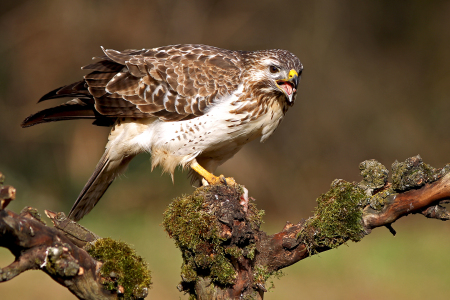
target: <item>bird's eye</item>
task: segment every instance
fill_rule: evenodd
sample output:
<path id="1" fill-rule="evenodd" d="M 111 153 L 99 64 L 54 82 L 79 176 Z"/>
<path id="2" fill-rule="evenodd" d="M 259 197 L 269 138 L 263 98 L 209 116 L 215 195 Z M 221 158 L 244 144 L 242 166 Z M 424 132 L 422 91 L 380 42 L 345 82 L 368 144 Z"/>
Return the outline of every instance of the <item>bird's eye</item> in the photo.
<path id="1" fill-rule="evenodd" d="M 278 68 L 275 66 L 270 66 L 269 69 L 270 72 L 273 73 L 278 73 L 279 72 L 279 68 Z"/>

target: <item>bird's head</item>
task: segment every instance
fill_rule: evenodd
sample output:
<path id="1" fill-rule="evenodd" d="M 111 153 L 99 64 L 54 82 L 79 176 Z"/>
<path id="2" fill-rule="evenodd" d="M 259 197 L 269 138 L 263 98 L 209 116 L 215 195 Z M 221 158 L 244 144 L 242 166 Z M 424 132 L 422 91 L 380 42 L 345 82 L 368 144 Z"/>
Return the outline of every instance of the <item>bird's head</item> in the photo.
<path id="1" fill-rule="evenodd" d="M 270 50 L 256 51 L 251 53 L 250 58 L 254 67 L 250 73 L 254 80 L 261 83 L 260 88 L 262 91 L 269 92 L 274 92 L 280 94 L 284 94 L 289 105 L 293 105 L 297 91 L 298 86 L 302 73 L 303 67 L 299 59 L 293 54 L 285 50 L 274 49 L 276 50 Z"/>

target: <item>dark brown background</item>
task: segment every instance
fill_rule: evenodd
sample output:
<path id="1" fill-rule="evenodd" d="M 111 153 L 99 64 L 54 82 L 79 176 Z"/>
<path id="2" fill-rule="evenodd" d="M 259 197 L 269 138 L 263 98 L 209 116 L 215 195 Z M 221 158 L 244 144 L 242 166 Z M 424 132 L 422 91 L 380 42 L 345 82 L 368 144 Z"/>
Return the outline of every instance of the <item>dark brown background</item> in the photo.
<path id="1" fill-rule="evenodd" d="M 450 161 L 450 142 L 448 137 L 450 108 L 450 1 L 331 1 L 207 1 L 162 1 L 75 0 L 5 1 L 0 2 L 0 169 L 18 190 L 18 200 L 9 206 L 17 212 L 26 205 L 57 211 L 68 210 L 100 158 L 106 142 L 107 130 L 91 126 L 89 121 L 63 122 L 21 129 L 19 124 L 27 115 L 59 102 L 36 104 L 41 95 L 56 87 L 78 80 L 85 73 L 79 68 L 101 53 L 100 46 L 114 49 L 147 48 L 180 43 L 201 43 L 229 49 L 253 50 L 275 48 L 287 49 L 299 57 L 305 67 L 296 103 L 274 135 L 264 145 L 254 141 L 218 170 L 247 187 L 261 209 L 267 210 L 265 229 L 272 233 L 281 229 L 286 220 L 296 222 L 311 215 L 317 196 L 326 191 L 334 178 L 359 181 L 358 165 L 362 160 L 375 158 L 390 168 L 393 161 L 420 154 L 427 163 L 439 168 Z M 426 296 L 444 300 L 449 293 L 449 224 L 418 217 L 411 217 L 393 225 L 400 233 L 393 239 L 387 230 L 379 229 L 361 242 L 304 261 L 286 270 L 287 276 L 276 282 L 277 287 L 266 299 L 420 299 Z M 185 299 L 176 290 L 180 260 L 177 250 L 160 227 L 162 212 L 174 196 L 193 191 L 184 173 L 176 173 L 174 186 L 168 175 L 160 176 L 159 168 L 150 174 L 149 155 L 142 155 L 131 164 L 127 173 L 114 183 L 96 208 L 81 222 L 103 236 L 123 239 L 133 244 L 150 262 L 155 284 L 148 299 Z M 3 299 L 72 299 L 70 294 L 39 272 L 30 272 L 0 286 Z M 12 258 L 0 248 L 0 265 L 6 265 Z M 31 285 L 30 292 L 25 292 L 24 285 Z"/>

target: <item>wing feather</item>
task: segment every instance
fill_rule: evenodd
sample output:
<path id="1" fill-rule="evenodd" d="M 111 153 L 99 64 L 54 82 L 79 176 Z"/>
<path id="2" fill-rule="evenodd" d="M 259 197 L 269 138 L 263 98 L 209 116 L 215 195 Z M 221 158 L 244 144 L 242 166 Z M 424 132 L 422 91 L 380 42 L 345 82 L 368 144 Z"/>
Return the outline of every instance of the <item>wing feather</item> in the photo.
<path id="1" fill-rule="evenodd" d="M 121 52 L 114 50 L 104 50 L 106 57 L 114 62 L 122 64 L 126 68 L 121 71 L 128 74 L 127 76 L 121 75 L 113 78 L 113 82 L 107 83 L 106 90 L 123 96 L 124 99 L 135 104 L 140 111 L 149 113 L 159 108 L 168 112 L 163 119 L 179 119 L 175 115 L 169 118 L 169 114 L 191 115 L 198 116 L 203 114 L 209 105 L 213 103 L 215 99 L 233 92 L 240 83 L 243 67 L 243 63 L 238 52 L 231 51 L 203 45 L 176 45 L 144 50 L 131 50 Z M 144 101 L 149 104 L 156 104 L 146 106 Z"/>
<path id="2" fill-rule="evenodd" d="M 107 118 L 128 117 L 144 118 L 153 116 L 165 121 L 186 120 L 203 114 L 219 98 L 236 90 L 240 82 L 244 66 L 242 56 L 240 52 L 221 49 L 203 45 L 175 45 L 151 49 L 117 51 L 103 48 L 104 56 L 97 57 L 98 61 L 81 68 L 92 71 L 82 80 L 54 90 L 43 96 L 40 101 L 57 98 L 68 97 L 83 99 L 90 99 L 94 113 L 80 112 L 80 118 L 102 115 Z M 72 110 L 66 110 L 68 115 L 66 119 L 73 119 L 77 116 Z M 65 120 L 63 112 L 55 116 L 53 120 Z"/>

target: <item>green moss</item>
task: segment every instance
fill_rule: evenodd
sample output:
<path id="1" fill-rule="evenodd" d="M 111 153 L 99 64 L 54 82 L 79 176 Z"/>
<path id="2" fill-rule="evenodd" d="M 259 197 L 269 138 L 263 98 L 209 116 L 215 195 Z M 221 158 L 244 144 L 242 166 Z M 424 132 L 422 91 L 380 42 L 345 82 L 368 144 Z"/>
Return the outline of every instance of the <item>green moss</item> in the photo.
<path id="1" fill-rule="evenodd" d="M 232 247 L 227 247 L 224 252 L 236 258 L 238 258 L 243 255 L 244 250 L 236 246 L 230 246 Z"/>
<path id="2" fill-rule="evenodd" d="M 304 227 L 299 236 L 307 244 L 311 254 L 313 254 L 316 247 L 322 247 L 335 248 L 349 240 L 358 241 L 363 237 L 364 231 L 362 224 L 362 206 L 367 200 L 364 190 L 354 183 L 350 183 L 343 180 L 334 180 L 329 191 L 321 196 L 317 199 L 318 205 L 314 212 L 314 216 L 307 220 Z"/>
<path id="3" fill-rule="evenodd" d="M 232 249 L 228 250 L 222 245 L 226 238 L 219 236 L 220 228 L 215 216 L 216 207 L 206 202 L 205 198 L 210 188 L 208 187 L 203 187 L 196 190 L 192 195 L 180 197 L 173 201 L 165 212 L 163 224 L 167 233 L 175 240 L 176 244 L 182 251 L 183 261 L 183 265 L 181 273 L 183 280 L 188 282 L 197 280 L 197 272 L 206 272 L 210 276 L 214 283 L 225 285 L 233 283 L 236 275 L 234 269 L 226 255 L 238 253 Z"/>
<path id="4" fill-rule="evenodd" d="M 272 277 L 273 278 L 280 279 L 284 274 L 281 270 L 275 271 L 269 271 L 268 267 L 266 266 L 255 266 L 253 273 L 253 282 L 256 284 L 261 284 L 265 286 L 267 281 Z M 270 290 L 274 288 L 274 283 L 272 279 L 270 282 L 270 286 L 266 287 L 267 290 Z"/>
<path id="5" fill-rule="evenodd" d="M 243 251 L 244 256 L 252 260 L 255 258 L 256 250 L 256 245 L 254 244 L 250 244 L 244 248 L 244 253 Z"/>
<path id="6" fill-rule="evenodd" d="M 184 282 L 192 282 L 196 281 L 198 277 L 193 265 L 192 264 L 191 262 L 183 262 L 181 269 L 181 276 Z"/>
<path id="7" fill-rule="evenodd" d="M 220 244 L 223 239 L 218 236 L 219 229 L 216 223 L 213 211 L 208 209 L 205 205 L 204 192 L 205 194 L 209 188 L 199 188 L 193 195 L 179 197 L 173 201 L 165 212 L 163 224 L 168 235 L 175 239 L 178 247 L 190 249 L 196 249 L 201 246 L 202 241 L 207 240 L 216 245 Z"/>
<path id="8" fill-rule="evenodd" d="M 249 203 L 248 211 L 244 212 L 238 198 L 244 191 L 241 187 L 213 186 L 199 188 L 191 195 L 179 197 L 172 202 L 164 214 L 163 224 L 166 231 L 182 252 L 183 262 L 181 273 L 182 280 L 181 285 L 185 291 L 187 290 L 192 294 L 192 284 L 199 280 L 199 276 L 210 278 L 212 283 L 216 285 L 225 286 L 233 284 L 236 277 L 236 272 L 231 262 L 244 256 L 254 258 L 255 249 L 254 241 L 240 241 L 239 245 L 232 243 L 234 220 L 238 220 L 252 229 L 258 228 L 262 222 L 263 212 L 257 210 L 253 203 Z"/>
<path id="9" fill-rule="evenodd" d="M 269 271 L 267 266 L 255 266 L 253 274 L 253 279 L 254 283 L 258 283 L 265 284 L 265 282 L 269 279 L 272 274 L 273 273 Z"/>
<path id="10" fill-rule="evenodd" d="M 252 229 L 254 229 L 255 230 L 260 228 L 261 224 L 263 224 L 263 216 L 265 215 L 265 211 L 263 210 L 258 210 L 256 207 L 255 203 L 249 201 L 248 208 L 249 211 L 247 219 L 251 222 Z"/>
<path id="11" fill-rule="evenodd" d="M 216 282 L 222 285 L 226 285 L 234 283 L 236 276 L 236 272 L 233 266 L 228 258 L 222 253 L 213 258 L 213 262 L 210 267 L 211 277 L 215 283 Z"/>
<path id="12" fill-rule="evenodd" d="M 36 208 L 28 207 L 24 207 L 26 208 L 22 209 L 21 214 L 26 213 L 30 214 L 34 219 L 38 221 L 44 225 L 46 225 L 46 222 L 44 221 Z"/>
<path id="13" fill-rule="evenodd" d="M 103 263 L 100 272 L 105 279 L 103 283 L 106 289 L 113 291 L 117 291 L 117 284 L 124 288 L 124 299 L 132 299 L 136 297 L 147 293 L 147 289 L 150 288 L 151 282 L 150 270 L 148 268 L 147 264 L 142 257 L 137 255 L 134 250 L 127 244 L 123 242 L 114 240 L 110 238 L 103 238 L 95 241 L 86 249 L 91 256 Z M 116 280 L 110 279 L 115 276 Z"/>

